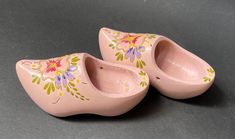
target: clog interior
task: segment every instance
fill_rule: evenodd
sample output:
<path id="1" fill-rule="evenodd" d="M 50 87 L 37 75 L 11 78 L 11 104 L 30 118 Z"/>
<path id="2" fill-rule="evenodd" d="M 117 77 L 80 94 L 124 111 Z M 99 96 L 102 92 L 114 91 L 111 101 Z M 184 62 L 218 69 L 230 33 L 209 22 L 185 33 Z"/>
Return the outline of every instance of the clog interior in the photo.
<path id="1" fill-rule="evenodd" d="M 124 93 L 128 93 L 133 92 L 134 89 L 138 88 L 139 84 L 138 77 L 135 73 L 131 71 L 126 69 L 101 62 L 99 60 L 88 57 L 85 61 L 86 69 L 89 77 L 91 81 L 96 88 L 104 93 L 119 94 Z"/>
<path id="2" fill-rule="evenodd" d="M 170 41 L 166 40 L 163 40 L 158 43 L 156 48 L 155 51 L 155 60 L 158 67 L 165 73 L 170 76 L 178 79 L 187 81 L 198 80 L 202 79 L 205 75 L 206 74 L 205 69 L 205 68 L 200 60 L 194 56 L 189 52 L 185 50 L 183 50 L 176 44 Z"/>

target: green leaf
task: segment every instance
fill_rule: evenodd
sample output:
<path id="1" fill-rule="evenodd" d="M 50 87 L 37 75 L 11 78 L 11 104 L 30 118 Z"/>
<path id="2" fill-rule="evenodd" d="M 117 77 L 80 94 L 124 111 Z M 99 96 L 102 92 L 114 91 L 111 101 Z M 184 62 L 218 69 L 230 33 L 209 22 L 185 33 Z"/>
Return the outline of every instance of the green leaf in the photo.
<path id="1" fill-rule="evenodd" d="M 121 62 L 122 57 L 121 53 L 118 57 L 118 62 L 120 60 Z"/>
<path id="2" fill-rule="evenodd" d="M 149 39 L 156 38 L 156 35 L 154 34 L 149 34 L 149 38 L 148 36 Z"/>
<path id="3" fill-rule="evenodd" d="M 124 56 L 123 55 L 122 53 L 121 57 L 121 61 L 122 61 Z"/>
<path id="4" fill-rule="evenodd" d="M 147 83 L 145 81 L 141 81 L 143 82 L 140 82 L 140 86 L 145 87 L 143 86 L 147 86 Z"/>
<path id="5" fill-rule="evenodd" d="M 123 61 L 123 54 L 120 54 L 120 61 Z"/>
<path id="6" fill-rule="evenodd" d="M 137 60 L 136 65 L 136 67 L 141 69 L 146 65 L 144 61 L 140 60 Z"/>
<path id="7" fill-rule="evenodd" d="M 73 87 L 76 85 L 74 83 L 70 81 L 69 84 Z"/>
<path id="8" fill-rule="evenodd" d="M 136 66 L 138 69 L 139 67 L 139 61 L 137 59 Z"/>
<path id="9" fill-rule="evenodd" d="M 73 59 L 72 57 L 72 62 L 76 63 L 77 62 L 80 60 L 78 57 L 74 57 Z"/>
<path id="10" fill-rule="evenodd" d="M 118 62 L 119 60 L 119 54 L 116 59 Z"/>
<path id="11" fill-rule="evenodd" d="M 114 45 L 113 44 L 109 44 L 109 47 L 113 47 Z"/>
<path id="12" fill-rule="evenodd" d="M 70 94 L 73 96 L 74 96 L 74 94 L 71 90 Z"/>
<path id="13" fill-rule="evenodd" d="M 146 73 L 142 71 L 141 72 L 140 70 L 139 75 L 144 76 L 146 75 Z"/>
<path id="14" fill-rule="evenodd" d="M 118 58 L 115 59 L 118 61 L 123 61 L 124 56 L 123 55 L 121 52 L 118 52 L 114 55 Z"/>
<path id="15" fill-rule="evenodd" d="M 214 73 L 215 71 L 211 68 L 210 67 L 207 71 L 210 73 Z"/>
<path id="16" fill-rule="evenodd" d="M 139 63 L 141 70 L 143 67 L 142 63 L 140 61 Z"/>
<path id="17" fill-rule="evenodd" d="M 51 84 L 50 84 L 47 90 L 47 91 L 48 96 L 51 92 Z"/>
<path id="18" fill-rule="evenodd" d="M 112 42 L 116 43 L 118 41 L 116 40 L 112 40 Z"/>
<path id="19" fill-rule="evenodd" d="M 121 53 L 119 52 L 118 52 L 114 55 L 117 56 Z"/>
<path id="20" fill-rule="evenodd" d="M 206 82 L 210 81 L 209 82 L 212 80 L 208 77 L 203 77 L 204 81 Z"/>
<path id="21" fill-rule="evenodd" d="M 78 65 L 76 64 L 78 63 L 72 63 L 74 62 L 70 63 L 74 66 Z"/>
<path id="22" fill-rule="evenodd" d="M 144 61 L 142 59 L 141 61 L 142 65 L 145 66 L 146 65 Z"/>
<path id="23" fill-rule="evenodd" d="M 67 92 L 70 92 L 70 90 L 68 86 L 66 88 Z"/>
<path id="24" fill-rule="evenodd" d="M 73 88 L 74 91 L 78 91 L 78 89 L 77 88 Z"/>
<path id="25" fill-rule="evenodd" d="M 40 78 L 38 78 L 37 84 L 40 84 Z"/>
<path id="26" fill-rule="evenodd" d="M 52 91 L 53 93 L 55 90 L 55 88 L 54 83 L 51 83 Z"/>
<path id="27" fill-rule="evenodd" d="M 32 81 L 34 84 L 38 78 L 39 77 L 34 77 L 34 79 Z"/>
<path id="28" fill-rule="evenodd" d="M 48 88 L 49 84 L 49 82 L 44 86 L 44 90 Z"/>

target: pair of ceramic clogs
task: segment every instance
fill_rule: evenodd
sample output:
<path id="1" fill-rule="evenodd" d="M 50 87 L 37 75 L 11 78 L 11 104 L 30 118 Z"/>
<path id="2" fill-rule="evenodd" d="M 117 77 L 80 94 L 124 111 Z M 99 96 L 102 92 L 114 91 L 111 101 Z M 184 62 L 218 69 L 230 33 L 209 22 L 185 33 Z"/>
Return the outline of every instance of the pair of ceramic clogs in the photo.
<path id="1" fill-rule="evenodd" d="M 215 73 L 211 66 L 200 58 L 181 47 L 171 40 L 163 36 L 152 34 L 145 34 L 127 33 L 105 28 L 101 28 L 99 34 L 99 42 L 100 48 L 104 61 L 96 58 L 86 53 L 77 53 L 55 58 L 44 60 L 22 60 L 16 63 L 16 68 L 17 74 L 21 83 L 28 94 L 37 105 L 45 111 L 54 116 L 63 117 L 78 114 L 89 113 L 106 116 L 114 116 L 122 114 L 128 111 L 138 104 L 143 99 L 147 92 L 150 83 L 165 96 L 176 99 L 185 99 L 200 95 L 208 89 L 214 81 Z"/>

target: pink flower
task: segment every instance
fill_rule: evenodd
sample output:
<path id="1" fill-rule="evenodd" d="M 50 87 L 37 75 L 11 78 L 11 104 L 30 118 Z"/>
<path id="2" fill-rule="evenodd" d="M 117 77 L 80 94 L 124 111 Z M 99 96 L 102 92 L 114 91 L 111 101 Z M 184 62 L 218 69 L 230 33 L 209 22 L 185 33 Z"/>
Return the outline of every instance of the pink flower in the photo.
<path id="1" fill-rule="evenodd" d="M 129 43 L 130 46 L 134 46 L 137 40 L 140 36 L 141 35 L 135 35 L 127 34 L 129 35 L 125 35 L 121 40 L 121 42 L 128 43 Z"/>
<path id="2" fill-rule="evenodd" d="M 52 72 L 56 71 L 58 67 L 61 67 L 61 62 L 60 64 L 61 60 L 50 60 L 46 63 L 47 65 L 46 72 Z"/>

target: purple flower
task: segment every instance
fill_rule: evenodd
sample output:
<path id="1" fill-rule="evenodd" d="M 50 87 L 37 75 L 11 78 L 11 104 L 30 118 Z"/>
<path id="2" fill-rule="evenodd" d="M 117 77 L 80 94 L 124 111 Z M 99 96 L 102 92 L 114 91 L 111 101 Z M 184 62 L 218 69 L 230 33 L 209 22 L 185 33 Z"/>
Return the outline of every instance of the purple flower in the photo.
<path id="1" fill-rule="evenodd" d="M 65 74 L 68 79 L 70 80 L 74 80 L 75 79 L 71 73 L 67 71 Z"/>
<path id="2" fill-rule="evenodd" d="M 57 88 L 61 88 L 61 78 L 59 74 L 57 77 L 56 75 L 55 85 Z"/>
<path id="3" fill-rule="evenodd" d="M 125 55 L 126 60 L 127 59 L 130 58 L 130 60 L 132 63 L 135 59 L 135 57 L 140 58 L 141 56 L 141 51 L 145 50 L 144 49 L 144 47 L 143 46 L 139 46 L 137 47 L 133 47 L 129 48 Z"/>
<path id="4" fill-rule="evenodd" d="M 70 72 L 77 70 L 76 69 L 76 67 L 74 66 L 70 66 L 67 71 L 63 74 L 60 74 L 55 77 L 55 85 L 58 89 L 61 88 L 61 82 L 65 88 L 67 86 L 67 82 L 69 82 L 66 80 L 74 80 L 75 78 L 74 77 Z"/>
<path id="5" fill-rule="evenodd" d="M 64 86 L 67 86 L 67 80 L 65 76 L 66 75 L 62 75 L 62 82 Z"/>
<path id="6" fill-rule="evenodd" d="M 70 72 L 72 72 L 76 70 L 76 66 L 70 66 L 67 71 Z"/>

